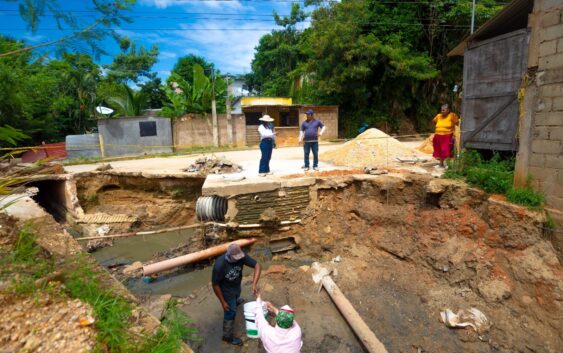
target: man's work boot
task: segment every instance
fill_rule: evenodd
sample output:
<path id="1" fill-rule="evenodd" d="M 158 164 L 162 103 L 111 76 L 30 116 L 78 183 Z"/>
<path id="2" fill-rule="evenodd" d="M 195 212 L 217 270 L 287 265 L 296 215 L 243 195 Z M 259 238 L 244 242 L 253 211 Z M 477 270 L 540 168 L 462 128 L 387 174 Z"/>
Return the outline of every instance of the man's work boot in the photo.
<path id="1" fill-rule="evenodd" d="M 230 343 L 230 344 L 239 346 L 243 344 L 241 339 L 234 337 L 234 320 L 223 320 L 223 338 L 222 336 L 223 341 Z"/>
<path id="2" fill-rule="evenodd" d="M 245 299 L 244 299 L 240 297 L 236 300 L 237 307 L 238 306 L 239 306 L 245 303 Z"/>

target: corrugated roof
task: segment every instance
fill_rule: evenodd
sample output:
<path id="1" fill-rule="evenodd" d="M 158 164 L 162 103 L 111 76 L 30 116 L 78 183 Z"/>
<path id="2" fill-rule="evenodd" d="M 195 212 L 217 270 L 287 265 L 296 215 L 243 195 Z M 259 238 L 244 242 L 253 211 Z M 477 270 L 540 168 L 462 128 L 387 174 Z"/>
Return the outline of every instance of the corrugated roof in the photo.
<path id="1" fill-rule="evenodd" d="M 475 40 L 482 40 L 494 37 L 520 29 L 526 28 L 528 24 L 528 15 L 533 12 L 534 0 L 514 0 L 496 15 L 490 19 L 471 35 L 467 37 L 448 53 L 448 56 L 462 56 L 469 43 Z"/>

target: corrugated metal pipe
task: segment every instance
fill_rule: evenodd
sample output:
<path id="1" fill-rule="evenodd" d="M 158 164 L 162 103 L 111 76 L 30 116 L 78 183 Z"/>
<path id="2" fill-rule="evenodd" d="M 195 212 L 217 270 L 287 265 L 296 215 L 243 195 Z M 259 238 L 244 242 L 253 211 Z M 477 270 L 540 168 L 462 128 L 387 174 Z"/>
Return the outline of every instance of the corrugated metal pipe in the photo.
<path id="1" fill-rule="evenodd" d="M 196 203 L 196 213 L 198 221 L 224 221 L 227 210 L 227 199 L 223 197 L 217 196 L 205 196 L 199 197 Z"/>

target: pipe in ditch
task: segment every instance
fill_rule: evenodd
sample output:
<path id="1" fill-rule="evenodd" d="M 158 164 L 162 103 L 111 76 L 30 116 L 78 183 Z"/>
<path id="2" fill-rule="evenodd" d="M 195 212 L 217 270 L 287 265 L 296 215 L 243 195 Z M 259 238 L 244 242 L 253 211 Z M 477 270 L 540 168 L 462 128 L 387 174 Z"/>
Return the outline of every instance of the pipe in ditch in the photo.
<path id="1" fill-rule="evenodd" d="M 178 257 L 143 266 L 143 272 L 144 276 L 147 276 L 175 268 L 181 266 L 201 261 L 221 254 L 226 252 L 227 248 L 230 243 L 226 243 L 196 252 Z M 233 242 L 242 247 L 248 246 L 256 242 L 257 238 L 250 238 L 246 239 L 240 239 Z"/>
<path id="2" fill-rule="evenodd" d="M 205 196 L 199 197 L 196 203 L 196 213 L 198 220 L 203 221 L 224 221 L 227 210 L 227 199 L 219 196 L 214 195 L 212 196 Z"/>

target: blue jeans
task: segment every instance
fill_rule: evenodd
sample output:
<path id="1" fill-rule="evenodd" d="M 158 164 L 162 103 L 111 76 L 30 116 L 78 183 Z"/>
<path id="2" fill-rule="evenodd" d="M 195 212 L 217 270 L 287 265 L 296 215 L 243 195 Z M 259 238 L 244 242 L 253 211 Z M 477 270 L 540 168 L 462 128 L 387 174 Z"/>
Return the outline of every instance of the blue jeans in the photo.
<path id="1" fill-rule="evenodd" d="M 272 154 L 273 146 L 273 139 L 267 138 L 266 139 L 262 139 L 260 143 L 261 157 L 259 167 L 259 173 L 266 173 L 270 172 L 269 162 L 270 162 Z"/>
<path id="2" fill-rule="evenodd" d="M 224 320 L 234 320 L 236 316 L 237 308 L 237 301 L 238 297 L 235 297 L 231 298 L 225 298 L 229 306 L 229 310 L 228 311 L 224 311 Z"/>
<path id="3" fill-rule="evenodd" d="M 304 142 L 304 166 L 309 169 L 309 156 L 311 150 L 313 153 L 313 166 L 314 168 L 318 167 L 318 142 Z"/>

